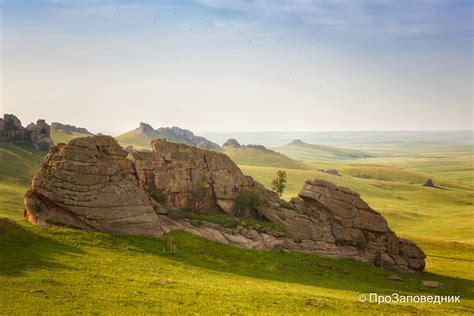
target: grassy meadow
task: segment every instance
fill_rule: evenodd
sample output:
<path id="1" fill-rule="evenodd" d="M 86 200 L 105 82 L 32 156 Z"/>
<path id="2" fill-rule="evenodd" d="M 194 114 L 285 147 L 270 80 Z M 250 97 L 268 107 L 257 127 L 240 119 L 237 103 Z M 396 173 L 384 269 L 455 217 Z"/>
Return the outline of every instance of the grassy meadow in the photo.
<path id="1" fill-rule="evenodd" d="M 216 243 L 182 232 L 175 232 L 163 238 L 150 238 L 85 232 L 62 228 L 41 229 L 22 222 L 16 226 L 0 221 L 0 281 L 2 285 L 0 301 L 6 302 L 1 311 L 6 314 L 43 314 L 151 314 L 162 313 L 185 314 L 314 314 L 322 312 L 332 314 L 347 312 L 363 314 L 384 313 L 471 313 L 474 307 L 473 278 L 472 269 L 462 276 L 455 271 L 445 270 L 444 265 L 452 265 L 449 259 L 437 258 L 428 272 L 421 275 L 397 273 L 404 281 L 388 281 L 384 278 L 394 272 L 349 260 L 335 260 L 294 252 L 255 252 Z M 407 295 L 461 295 L 461 304 L 373 304 L 357 302 L 357 295 L 372 292 L 389 295 L 395 292 Z M 469 268 L 465 263 L 472 259 L 472 247 L 456 249 L 457 260 L 461 262 L 460 268 Z M 421 280 L 434 280 L 444 283 L 443 289 L 432 289 L 421 286 Z M 168 247 L 171 237 L 177 246 L 176 253 L 171 253 Z"/>
<path id="2" fill-rule="evenodd" d="M 216 243 L 181 232 L 176 232 L 161 238 L 152 238 L 92 233 L 63 228 L 37 228 L 23 220 L 23 194 L 29 188 L 31 177 L 45 153 L 0 142 L 0 216 L 18 220 L 18 226 L 0 220 L 0 303 L 0 314 L 29 314 L 33 313 L 70 314 L 80 313 L 117 314 L 149 314 L 164 313 L 191 314 L 288 314 L 345 313 L 372 314 L 376 313 L 469 314 L 474 313 L 474 255 L 473 210 L 474 194 L 472 154 L 461 145 L 456 152 L 447 150 L 441 145 L 419 153 L 406 151 L 405 147 L 372 153 L 369 146 L 360 150 L 369 155 L 352 159 L 326 159 L 301 161 L 278 155 L 282 160 L 271 159 L 260 152 L 254 152 L 238 157 L 228 153 L 240 166 L 244 172 L 268 187 L 279 168 L 288 172 L 288 186 L 282 198 L 288 199 L 296 195 L 305 179 L 317 177 L 348 187 L 357 192 L 375 209 L 381 212 L 398 235 L 415 240 L 427 254 L 427 270 L 421 276 L 396 272 L 404 281 L 389 281 L 384 278 L 395 272 L 348 260 L 336 260 L 292 252 L 254 252 Z M 388 295 L 392 293 L 430 295 L 461 295 L 461 304 L 373 304 L 357 302 L 357 295 L 372 292 Z M 444 283 L 438 290 L 421 286 L 421 280 L 434 280 Z M 426 178 L 433 178 L 436 188 L 428 188 L 421 185 Z M 338 169 L 341 177 L 318 171 L 318 169 Z M 178 245 L 176 253 L 170 253 L 168 246 L 171 240 Z"/>

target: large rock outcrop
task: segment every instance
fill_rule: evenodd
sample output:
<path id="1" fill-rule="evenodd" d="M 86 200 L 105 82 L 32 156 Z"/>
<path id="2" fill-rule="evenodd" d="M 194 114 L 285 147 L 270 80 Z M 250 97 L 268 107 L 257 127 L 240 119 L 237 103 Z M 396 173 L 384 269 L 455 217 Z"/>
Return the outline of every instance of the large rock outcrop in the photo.
<path id="1" fill-rule="evenodd" d="M 127 154 L 112 137 L 105 136 L 72 139 L 67 145 L 60 144 L 51 148 L 40 169 L 34 177 L 31 190 L 25 196 L 26 215 L 31 222 L 40 225 L 68 225 L 84 229 L 144 235 L 158 236 L 176 229 L 182 229 L 213 240 L 245 248 L 295 250 L 337 258 L 348 258 L 405 271 L 419 272 L 424 269 L 424 254 L 413 242 L 399 238 L 391 231 L 382 215 L 369 207 L 356 193 L 323 180 L 307 180 L 298 195 L 289 202 L 284 201 L 248 176 L 243 175 L 239 168 L 224 154 L 160 140 L 152 141 L 153 152 L 134 152 L 132 160 L 127 159 Z M 202 222 L 198 225 L 189 220 L 172 216 L 173 210 L 178 209 L 196 208 L 196 187 L 200 188 L 198 212 L 225 213 L 230 215 L 251 216 L 270 223 L 283 229 L 272 229 L 267 226 L 238 226 L 234 228 L 224 228 L 212 223 Z M 253 207 L 250 212 L 236 214 L 235 200 L 245 191 L 254 191 L 266 202 Z M 163 206 L 156 201 L 156 192 L 168 196 L 168 204 Z"/>
<path id="2" fill-rule="evenodd" d="M 20 145 L 30 145 L 41 150 L 47 150 L 53 143 L 53 142 L 50 136 L 50 126 L 42 119 L 38 120 L 37 123 L 30 123 L 26 128 L 22 126 L 21 121 L 15 116 L 11 114 L 5 114 L 2 120 L 0 117 L 0 141 L 2 141 Z"/>

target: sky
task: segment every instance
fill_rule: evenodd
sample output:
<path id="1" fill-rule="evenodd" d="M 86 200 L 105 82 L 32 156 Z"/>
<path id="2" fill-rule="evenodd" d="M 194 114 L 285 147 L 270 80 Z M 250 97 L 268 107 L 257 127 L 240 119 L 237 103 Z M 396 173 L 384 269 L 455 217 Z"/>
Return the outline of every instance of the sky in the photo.
<path id="1" fill-rule="evenodd" d="M 86 127 L 95 132 L 116 134 L 133 129 L 142 121 L 157 127 L 174 125 L 196 131 L 299 131 L 408 130 L 473 130 L 473 1 L 424 1 L 337 0 L 323 1 L 297 0 L 198 0 L 194 1 L 70 0 L 0 1 L 1 22 L 0 27 L 0 113 L 15 113 L 26 124 L 39 118 Z"/>

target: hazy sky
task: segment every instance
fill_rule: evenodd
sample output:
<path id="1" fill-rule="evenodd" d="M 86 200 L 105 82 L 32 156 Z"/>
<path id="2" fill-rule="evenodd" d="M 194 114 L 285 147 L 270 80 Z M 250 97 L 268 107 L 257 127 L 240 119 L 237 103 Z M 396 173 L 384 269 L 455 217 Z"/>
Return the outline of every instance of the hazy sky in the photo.
<path id="1" fill-rule="evenodd" d="M 155 127 L 175 125 L 197 131 L 288 131 L 473 129 L 473 1 L 365 1 L 256 0 L 147 1 L 55 0 L 21 1 L 0 0 L 1 16 L 1 96 L 0 113 L 16 113 L 25 124 L 38 118 L 83 126 L 95 131 L 114 133 L 128 131 L 144 120 Z"/>

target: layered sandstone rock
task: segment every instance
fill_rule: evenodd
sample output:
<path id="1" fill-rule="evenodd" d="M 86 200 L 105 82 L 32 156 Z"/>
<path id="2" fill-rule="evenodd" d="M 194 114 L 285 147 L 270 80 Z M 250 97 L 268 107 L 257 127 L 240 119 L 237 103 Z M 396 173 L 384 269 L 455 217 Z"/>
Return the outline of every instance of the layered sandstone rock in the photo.
<path id="1" fill-rule="evenodd" d="M 176 229 L 181 229 L 217 241 L 241 247 L 260 250 L 267 249 L 295 250 L 337 258 L 348 258 L 405 271 L 420 272 L 424 267 L 424 254 L 413 242 L 399 238 L 391 231 L 382 215 L 369 207 L 357 193 L 322 180 L 306 180 L 298 196 L 287 203 L 248 176 L 243 175 L 239 168 L 224 154 L 160 140 L 152 141 L 153 152 L 133 152 L 133 161 L 127 159 L 127 152 L 122 149 L 113 138 L 105 136 L 72 139 L 67 145 L 53 146 L 33 180 L 32 189 L 25 196 L 26 214 L 30 221 L 39 225 L 64 224 L 85 229 L 145 235 L 158 236 Z M 196 208 L 196 197 L 194 192 L 197 185 L 206 193 L 200 196 L 199 212 L 236 214 L 234 201 L 245 189 L 257 192 L 266 202 L 245 215 L 268 221 L 284 229 L 276 231 L 268 228 L 242 225 L 232 229 L 205 222 L 198 225 L 186 219 L 177 219 L 169 214 L 174 209 Z M 157 191 L 168 196 L 166 208 L 155 201 Z"/>
<path id="2" fill-rule="evenodd" d="M 11 114 L 5 114 L 2 120 L 0 117 L 0 141 L 3 141 L 20 145 L 31 145 L 40 150 L 47 150 L 53 143 L 53 142 L 50 136 L 50 126 L 43 120 L 38 120 L 37 123 L 30 123 L 26 128 L 22 126 L 21 121 L 15 116 Z"/>
<path id="3" fill-rule="evenodd" d="M 156 190 L 165 190 L 168 195 L 173 206 L 182 209 L 190 209 L 194 207 L 193 191 L 199 184 L 209 188 L 209 193 L 205 195 L 200 207 L 214 213 L 222 211 L 231 214 L 233 210 L 233 201 L 241 191 L 243 187 L 253 187 L 257 185 L 250 177 L 244 176 L 238 167 L 232 162 L 228 156 L 212 151 L 200 149 L 182 144 L 172 143 L 165 140 L 153 140 L 152 145 L 153 152 L 137 152 L 133 154 L 138 185 L 149 192 Z"/>
<path id="4" fill-rule="evenodd" d="M 156 221 L 157 217 L 151 200 L 147 194 L 137 186 L 132 162 L 126 158 L 127 154 L 112 137 L 105 136 L 99 136 L 92 138 L 79 138 L 71 140 L 68 145 L 62 144 L 52 147 L 43 162 L 40 170 L 35 174 L 32 184 L 33 193 L 28 193 L 26 201 L 30 210 L 30 221 L 42 223 L 50 217 L 75 226 L 83 227 L 112 232 L 125 232 L 134 231 L 142 227 L 147 227 Z M 69 221 L 69 215 L 76 219 L 72 222 Z"/>

